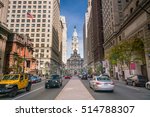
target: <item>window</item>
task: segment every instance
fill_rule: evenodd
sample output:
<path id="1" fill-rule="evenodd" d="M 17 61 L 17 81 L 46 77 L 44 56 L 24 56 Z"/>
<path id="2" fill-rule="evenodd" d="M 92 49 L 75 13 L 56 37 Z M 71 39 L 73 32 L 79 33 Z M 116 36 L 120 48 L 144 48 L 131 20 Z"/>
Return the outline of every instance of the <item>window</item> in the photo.
<path id="1" fill-rule="evenodd" d="M 11 22 L 14 22 L 14 19 L 11 19 Z"/>
<path id="2" fill-rule="evenodd" d="M 37 22 L 41 22 L 41 20 L 39 19 L 37 19 Z"/>
<path id="3" fill-rule="evenodd" d="M 45 29 L 42 29 L 42 32 L 45 32 Z"/>
<path id="4" fill-rule="evenodd" d="M 45 33 L 44 34 L 43 32 L 42 37 L 45 37 Z"/>
<path id="5" fill-rule="evenodd" d="M 44 4 L 48 3 L 46 2 L 48 1 L 43 1 Z"/>
<path id="6" fill-rule="evenodd" d="M 46 22 L 46 19 L 42 19 L 42 22 Z"/>
<path id="7" fill-rule="evenodd" d="M 40 37 L 40 34 L 36 34 L 36 37 Z"/>
<path id="8" fill-rule="evenodd" d="M 22 22 L 25 22 L 25 19 L 22 19 Z"/>
<path id="9" fill-rule="evenodd" d="M 39 44 L 36 44 L 36 47 L 39 47 Z"/>
<path id="10" fill-rule="evenodd" d="M 19 27 L 19 24 L 16 24 L 16 27 Z"/>
<path id="11" fill-rule="evenodd" d="M 39 18 L 41 18 L 41 15 L 36 16 Z"/>
<path id="12" fill-rule="evenodd" d="M 140 6 L 139 5 L 139 0 L 136 2 L 136 7 Z"/>
<path id="13" fill-rule="evenodd" d="M 31 34 L 31 37 L 34 37 L 34 34 Z"/>
<path id="14" fill-rule="evenodd" d="M 11 27 L 14 27 L 14 24 L 11 24 Z"/>
<path id="15" fill-rule="evenodd" d="M 41 42 L 45 42 L 45 39 L 42 39 Z"/>
<path id="16" fill-rule="evenodd" d="M 37 2 L 38 1 L 33 1 L 33 4 L 36 4 Z"/>
<path id="17" fill-rule="evenodd" d="M 12 13 L 15 13 L 16 11 L 17 10 L 12 10 Z"/>
<path id="18" fill-rule="evenodd" d="M 13 1 L 13 4 L 16 4 L 16 1 Z"/>
<path id="19" fill-rule="evenodd" d="M 32 2 L 33 1 L 28 1 L 28 4 L 31 4 Z"/>
<path id="20" fill-rule="evenodd" d="M 41 52 L 44 52 L 44 49 L 41 49 Z"/>
<path id="21" fill-rule="evenodd" d="M 39 52 L 39 49 L 36 49 L 35 52 Z"/>
<path id="22" fill-rule="evenodd" d="M 133 8 L 131 8 L 130 11 L 130 13 L 133 13 Z"/>
<path id="23" fill-rule="evenodd" d="M 18 9 L 17 13 L 21 13 L 20 9 L 19 11 Z"/>
<path id="24" fill-rule="evenodd" d="M 37 24 L 37 27 L 40 27 L 40 24 Z"/>
<path id="25" fill-rule="evenodd" d="M 26 32 L 29 32 L 29 29 L 26 29 Z"/>
<path id="26" fill-rule="evenodd" d="M 36 39 L 36 42 L 39 42 L 39 39 Z"/>

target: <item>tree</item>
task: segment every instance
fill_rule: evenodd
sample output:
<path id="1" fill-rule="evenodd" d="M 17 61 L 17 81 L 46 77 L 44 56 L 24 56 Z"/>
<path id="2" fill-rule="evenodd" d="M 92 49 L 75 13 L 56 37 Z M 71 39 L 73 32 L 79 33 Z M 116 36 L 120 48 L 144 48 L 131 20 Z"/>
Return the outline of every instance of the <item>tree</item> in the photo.
<path id="1" fill-rule="evenodd" d="M 23 62 L 24 61 L 22 57 L 21 57 L 16 53 L 14 53 L 13 56 L 13 60 L 14 62 L 10 69 L 14 70 L 13 71 L 13 72 L 18 73 L 22 72 L 22 68 L 23 69 L 21 65 Z"/>
<path id="2" fill-rule="evenodd" d="M 144 45 L 142 40 L 138 38 L 134 38 L 132 39 L 124 40 L 120 43 L 119 44 L 112 47 L 107 55 L 108 56 L 106 56 L 109 61 L 111 65 L 115 65 L 120 64 L 121 66 L 122 71 L 123 69 L 122 67 L 125 63 L 130 71 L 130 66 L 131 62 L 136 62 L 138 60 L 142 61 L 143 65 L 145 63 L 144 50 Z M 136 57 L 133 56 L 136 55 Z"/>

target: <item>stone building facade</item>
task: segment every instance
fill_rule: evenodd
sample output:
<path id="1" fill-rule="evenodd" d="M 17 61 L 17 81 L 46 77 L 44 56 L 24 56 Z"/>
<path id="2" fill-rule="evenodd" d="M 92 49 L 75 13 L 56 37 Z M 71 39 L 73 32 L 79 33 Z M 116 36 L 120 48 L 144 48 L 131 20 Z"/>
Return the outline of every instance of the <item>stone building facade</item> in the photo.
<path id="1" fill-rule="evenodd" d="M 4 59 L 5 53 L 6 43 L 8 36 L 10 32 L 7 28 L 7 24 L 6 26 L 7 20 L 7 12 L 8 8 L 9 0 L 0 0 L 0 73 L 1 75 L 4 71 L 4 67 L 3 69 L 4 65 Z"/>
<path id="2" fill-rule="evenodd" d="M 126 4 L 124 4 L 122 13 L 123 19 L 116 33 L 115 32 L 109 40 L 106 40 L 105 41 L 104 46 L 105 50 L 105 54 L 107 54 L 108 50 L 115 45 L 116 45 L 123 41 L 124 40 L 136 38 L 138 38 L 142 40 L 144 45 L 144 49 L 143 54 L 145 54 L 145 64 L 141 62 L 137 61 L 138 62 L 134 62 L 135 66 L 135 69 L 131 71 L 126 67 L 128 66 L 123 66 L 123 71 L 120 71 L 119 68 L 120 70 L 119 66 L 116 66 L 118 70 L 117 71 L 119 75 L 120 73 L 118 72 L 124 72 L 122 73 L 123 77 L 126 78 L 130 75 L 133 74 L 141 74 L 145 76 L 150 80 L 150 53 L 149 49 L 150 50 L 149 46 L 150 42 L 150 25 L 149 27 L 150 21 L 150 1 L 148 0 L 130 0 L 126 1 Z M 135 53 L 133 56 L 137 56 Z M 106 37 L 104 38 L 106 39 Z"/>
<path id="3" fill-rule="evenodd" d="M 11 33 L 8 38 L 6 46 L 5 61 L 5 65 L 4 69 L 5 69 L 4 73 L 8 73 L 12 72 L 15 73 L 19 73 L 23 72 L 25 73 L 36 74 L 37 72 L 36 65 L 37 67 L 37 62 L 35 58 L 33 56 L 33 46 L 31 42 L 29 37 L 17 34 L 18 33 Z"/>
<path id="4" fill-rule="evenodd" d="M 71 54 L 71 56 L 67 61 L 67 69 L 69 73 L 73 75 L 78 74 L 80 74 L 81 73 L 83 68 L 83 63 L 85 61 L 81 58 L 79 52 L 78 54 L 79 51 L 79 49 L 78 44 L 79 46 L 78 39 L 78 35 L 76 30 L 76 26 L 75 25 L 74 30 L 72 37 L 72 48 L 73 54 Z"/>

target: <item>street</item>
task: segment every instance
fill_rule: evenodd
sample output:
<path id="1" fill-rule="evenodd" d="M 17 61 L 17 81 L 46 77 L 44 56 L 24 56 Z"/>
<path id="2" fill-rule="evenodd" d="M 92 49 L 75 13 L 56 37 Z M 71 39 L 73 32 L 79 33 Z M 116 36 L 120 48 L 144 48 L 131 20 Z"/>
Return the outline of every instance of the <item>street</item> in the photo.
<path id="1" fill-rule="evenodd" d="M 150 100 L 150 90 L 148 90 L 143 87 L 137 87 L 129 86 L 124 83 L 117 81 L 115 81 L 115 89 L 113 93 L 111 92 L 95 92 L 89 87 L 89 83 L 88 80 L 82 80 L 82 82 L 86 88 L 87 88 L 90 93 L 94 98 L 96 100 Z"/>
<path id="2" fill-rule="evenodd" d="M 143 87 L 135 87 L 126 85 L 124 82 L 116 81 L 115 82 L 115 89 L 113 93 L 111 92 L 94 92 L 89 86 L 89 80 L 81 80 L 77 77 L 73 76 L 71 80 L 65 79 L 63 79 L 63 86 L 60 88 L 55 88 L 45 89 L 45 80 L 41 81 L 43 82 L 37 83 L 32 85 L 32 88 L 30 92 L 20 91 L 18 92 L 17 96 L 13 98 L 9 98 L 6 94 L 6 96 L 2 96 L 1 95 L 0 100 L 55 100 L 58 95 L 62 92 L 63 98 L 60 98 L 60 100 L 65 98 L 69 100 L 71 99 L 76 100 L 77 98 L 82 100 L 85 99 L 85 100 L 89 98 L 83 98 L 83 95 L 80 95 L 86 92 L 90 94 L 93 99 L 98 100 L 150 100 L 150 91 Z M 73 96 L 73 98 L 72 98 L 68 96 Z M 71 84 L 69 83 L 70 81 L 71 83 Z M 81 86 L 79 84 L 80 82 Z M 77 81 L 79 82 L 76 82 Z M 62 91 L 63 90 L 65 91 Z"/>
<path id="3" fill-rule="evenodd" d="M 32 88 L 30 92 L 20 91 L 19 91 L 17 96 L 13 98 L 9 98 L 6 94 L 5 96 L 0 96 L 0 100 L 54 100 L 56 97 L 67 83 L 69 80 L 66 79 L 64 80 L 63 81 L 62 87 L 58 88 L 55 88 L 45 89 L 45 80 L 43 80 L 43 81 L 32 85 Z"/>

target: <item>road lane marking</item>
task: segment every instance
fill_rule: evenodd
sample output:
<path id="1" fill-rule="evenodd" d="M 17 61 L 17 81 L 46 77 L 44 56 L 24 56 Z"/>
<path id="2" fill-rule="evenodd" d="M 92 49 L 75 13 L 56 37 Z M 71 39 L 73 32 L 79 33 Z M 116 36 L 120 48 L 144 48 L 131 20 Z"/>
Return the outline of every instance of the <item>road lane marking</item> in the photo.
<path id="1" fill-rule="evenodd" d="M 17 97 L 12 99 L 13 100 L 15 100 L 23 97 L 37 91 L 44 88 L 45 87 L 41 87 L 39 88 L 29 92 Z"/>

